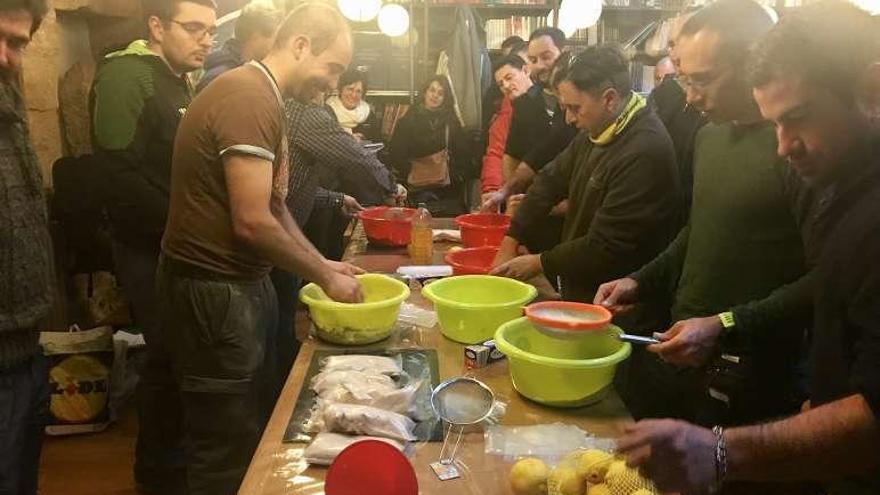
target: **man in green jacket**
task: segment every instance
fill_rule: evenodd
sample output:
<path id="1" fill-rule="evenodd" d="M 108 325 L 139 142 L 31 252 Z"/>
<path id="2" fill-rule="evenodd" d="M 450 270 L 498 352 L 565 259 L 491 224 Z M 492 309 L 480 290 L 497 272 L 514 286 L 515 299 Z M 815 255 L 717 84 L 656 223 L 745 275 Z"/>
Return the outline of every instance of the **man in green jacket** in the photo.
<path id="1" fill-rule="evenodd" d="M 511 228 L 502 242 L 493 274 L 525 280 L 543 273 L 553 280 L 560 279 L 563 298 L 571 300 L 588 301 L 603 280 L 630 272 L 654 257 L 666 247 L 679 227 L 680 199 L 674 153 L 670 139 L 661 122 L 647 106 L 645 100 L 631 90 L 627 59 L 617 47 L 600 46 L 587 49 L 557 78 L 560 101 L 569 123 L 575 123 L 581 131 L 555 161 L 539 173 L 514 217 Z M 569 198 L 570 205 L 565 218 L 561 243 L 542 253 L 516 256 L 528 233 L 541 226 L 554 206 L 565 198 Z"/>
<path id="2" fill-rule="evenodd" d="M 637 351 L 619 380 L 625 399 L 636 417 L 676 417 L 706 423 L 727 425 L 766 419 L 796 411 L 799 404 L 796 369 L 811 305 L 800 226 L 803 187 L 776 152 L 777 142 L 772 125 L 764 121 L 739 69 L 746 59 L 749 44 L 773 27 L 771 19 L 756 3 L 722 0 L 696 13 L 683 28 L 676 45 L 681 80 L 687 91 L 688 103 L 703 111 L 712 121 L 697 134 L 694 158 L 694 190 L 690 221 L 665 252 L 630 276 L 601 285 L 593 301 L 620 313 L 637 301 L 672 298 L 672 328 L 658 336 L 664 342 L 647 348 L 651 354 Z"/>
<path id="3" fill-rule="evenodd" d="M 132 310 L 134 323 L 144 332 L 147 348 L 138 391 L 139 427 L 135 464 L 135 480 L 143 489 L 163 493 L 175 493 L 180 490 L 184 474 L 182 464 L 179 393 L 174 388 L 169 364 L 159 339 L 155 279 L 161 240 L 168 212 L 172 150 L 177 127 L 192 98 L 192 88 L 186 74 L 203 66 L 210 49 L 215 27 L 215 6 L 212 0 L 151 0 L 144 3 L 149 39 L 133 41 L 127 48 L 107 55 L 97 71 L 92 93 L 93 140 L 96 157 L 106 179 L 104 199 L 109 216 L 116 275 Z"/>

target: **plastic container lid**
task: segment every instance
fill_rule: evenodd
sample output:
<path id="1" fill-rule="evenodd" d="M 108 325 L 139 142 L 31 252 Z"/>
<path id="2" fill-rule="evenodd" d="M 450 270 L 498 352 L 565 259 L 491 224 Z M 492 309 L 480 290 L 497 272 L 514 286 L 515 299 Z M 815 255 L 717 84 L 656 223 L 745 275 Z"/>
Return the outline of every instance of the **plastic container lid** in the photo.
<path id="1" fill-rule="evenodd" d="M 549 336 L 565 338 L 577 338 L 589 334 L 590 332 L 607 328 L 612 318 L 611 314 L 605 307 L 589 304 L 564 301 L 549 301 L 532 304 L 526 307 L 524 312 L 529 321 L 539 330 Z"/>
<path id="2" fill-rule="evenodd" d="M 396 448 L 386 443 L 375 440 L 364 440 L 348 447 L 339 454 L 328 469 L 324 488 L 326 495 L 355 495 L 372 494 L 395 495 L 418 495 L 418 484 L 414 470 L 408 459 Z"/>

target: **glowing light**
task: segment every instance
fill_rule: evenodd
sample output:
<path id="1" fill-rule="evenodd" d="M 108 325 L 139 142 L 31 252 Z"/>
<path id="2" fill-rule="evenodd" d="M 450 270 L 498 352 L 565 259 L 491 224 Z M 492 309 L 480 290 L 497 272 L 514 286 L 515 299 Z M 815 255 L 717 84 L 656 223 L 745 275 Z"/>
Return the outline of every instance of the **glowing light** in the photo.
<path id="1" fill-rule="evenodd" d="M 400 36 L 406 33 L 409 28 L 410 20 L 408 11 L 400 5 L 396 4 L 387 4 L 381 8 L 378 14 L 378 24 L 381 31 L 385 34 L 392 37 Z"/>
<path id="2" fill-rule="evenodd" d="M 339 9 L 345 17 L 353 21 L 360 22 L 366 22 L 375 18 L 379 13 L 381 6 L 381 0 L 338 0 L 338 5 Z"/>

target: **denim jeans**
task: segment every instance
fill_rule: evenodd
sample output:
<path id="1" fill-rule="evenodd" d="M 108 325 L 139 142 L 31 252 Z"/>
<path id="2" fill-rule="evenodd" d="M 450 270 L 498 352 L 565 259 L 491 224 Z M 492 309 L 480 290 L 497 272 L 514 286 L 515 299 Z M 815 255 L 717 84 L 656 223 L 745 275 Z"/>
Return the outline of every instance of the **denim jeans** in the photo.
<path id="1" fill-rule="evenodd" d="M 9 369 L 0 370 L 0 495 L 33 495 L 37 493 L 39 463 L 44 429 L 48 419 L 49 388 L 48 383 L 48 366 L 46 358 L 39 353 L 28 362 Z"/>

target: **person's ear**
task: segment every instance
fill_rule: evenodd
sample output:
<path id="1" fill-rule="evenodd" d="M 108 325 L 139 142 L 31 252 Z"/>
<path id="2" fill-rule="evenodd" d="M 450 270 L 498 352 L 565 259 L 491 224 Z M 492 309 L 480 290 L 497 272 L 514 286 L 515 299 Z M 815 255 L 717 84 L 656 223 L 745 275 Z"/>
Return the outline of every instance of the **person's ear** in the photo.
<path id="1" fill-rule="evenodd" d="M 880 129 L 880 60 L 870 64 L 866 71 L 862 81 L 859 93 L 859 104 L 869 120 Z"/>
<path id="2" fill-rule="evenodd" d="M 161 44 L 164 40 L 165 28 L 165 24 L 159 17 L 155 16 L 150 16 L 147 21 L 149 34 L 149 37 L 154 41 Z"/>
<path id="3" fill-rule="evenodd" d="M 310 39 L 306 36 L 294 36 L 290 42 L 290 49 L 294 56 L 295 60 L 299 61 L 308 53 L 310 52 L 311 48 Z"/>
<path id="4" fill-rule="evenodd" d="M 522 70 L 527 78 L 531 76 L 531 70 L 529 64 L 524 64 Z"/>
<path id="5" fill-rule="evenodd" d="M 606 110 L 610 113 L 615 113 L 617 104 L 619 100 L 619 94 L 616 89 L 612 88 L 607 88 L 603 93 L 601 99 L 602 103 Z"/>

